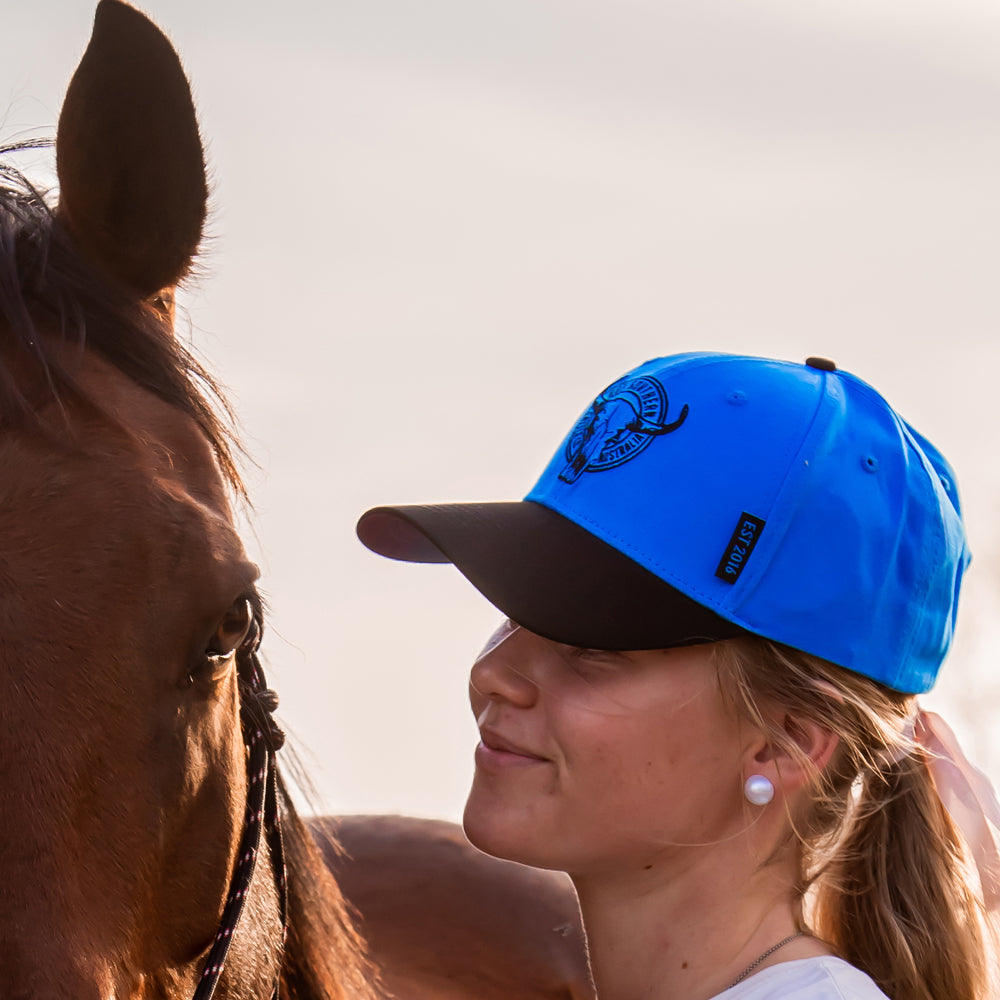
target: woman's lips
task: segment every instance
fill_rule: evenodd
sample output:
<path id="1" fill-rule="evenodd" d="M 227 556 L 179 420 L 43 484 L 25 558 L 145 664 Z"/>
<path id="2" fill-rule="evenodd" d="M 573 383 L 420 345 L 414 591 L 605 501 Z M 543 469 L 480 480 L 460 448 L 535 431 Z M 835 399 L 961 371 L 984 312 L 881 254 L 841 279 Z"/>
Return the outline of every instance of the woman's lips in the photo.
<path id="1" fill-rule="evenodd" d="M 481 741 L 476 750 L 475 757 L 477 765 L 490 769 L 505 767 L 529 766 L 544 763 L 548 763 L 548 759 L 514 743 L 488 727 L 483 727 L 481 731 Z"/>

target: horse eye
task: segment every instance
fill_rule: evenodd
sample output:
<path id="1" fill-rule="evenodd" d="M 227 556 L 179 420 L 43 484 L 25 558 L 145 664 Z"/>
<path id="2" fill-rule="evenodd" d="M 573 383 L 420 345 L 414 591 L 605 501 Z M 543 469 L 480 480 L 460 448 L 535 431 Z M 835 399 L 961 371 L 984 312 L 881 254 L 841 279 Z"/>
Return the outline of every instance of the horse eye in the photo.
<path id="1" fill-rule="evenodd" d="M 149 301 L 153 308 L 165 318 L 172 321 L 175 313 L 175 299 L 173 289 L 168 288 L 162 290 L 150 298 Z"/>
<path id="2" fill-rule="evenodd" d="M 237 599 L 220 621 L 205 651 L 211 659 L 228 658 L 245 640 L 253 623 L 253 612 L 249 599 L 242 597 Z"/>

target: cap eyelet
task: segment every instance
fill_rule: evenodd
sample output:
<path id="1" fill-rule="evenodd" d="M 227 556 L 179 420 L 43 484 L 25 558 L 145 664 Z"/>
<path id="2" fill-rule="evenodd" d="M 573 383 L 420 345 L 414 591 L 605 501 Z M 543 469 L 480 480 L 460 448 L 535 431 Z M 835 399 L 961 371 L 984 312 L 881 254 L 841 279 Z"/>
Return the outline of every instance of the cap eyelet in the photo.
<path id="1" fill-rule="evenodd" d="M 747 395 L 744 391 L 736 389 L 729 392 L 726 397 L 726 401 L 732 405 L 737 406 L 744 406 L 748 401 Z"/>
<path id="2" fill-rule="evenodd" d="M 879 467 L 878 459 L 873 456 L 867 455 L 861 457 L 861 466 L 864 471 L 873 474 L 877 472 Z"/>

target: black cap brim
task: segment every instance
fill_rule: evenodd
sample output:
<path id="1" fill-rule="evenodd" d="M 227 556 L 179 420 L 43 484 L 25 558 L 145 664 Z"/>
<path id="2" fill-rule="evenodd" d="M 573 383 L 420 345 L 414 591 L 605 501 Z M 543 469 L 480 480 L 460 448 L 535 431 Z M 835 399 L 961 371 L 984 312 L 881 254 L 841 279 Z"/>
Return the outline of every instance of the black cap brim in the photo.
<path id="1" fill-rule="evenodd" d="M 379 507 L 366 512 L 356 525 L 359 539 L 375 553 L 407 562 L 452 562 L 489 601 L 513 621 L 550 640 L 581 647 L 616 650 L 668 648 L 746 635 L 745 630 L 710 611 L 625 555 L 560 514 L 532 501 L 512 502 Z"/>

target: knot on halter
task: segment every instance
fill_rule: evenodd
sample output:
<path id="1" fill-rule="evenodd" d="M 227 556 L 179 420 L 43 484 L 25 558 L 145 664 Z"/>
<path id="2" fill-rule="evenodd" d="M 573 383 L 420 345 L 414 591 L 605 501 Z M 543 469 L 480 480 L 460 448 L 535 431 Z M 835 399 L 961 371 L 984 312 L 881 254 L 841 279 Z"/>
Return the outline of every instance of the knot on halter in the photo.
<path id="1" fill-rule="evenodd" d="M 252 645 L 248 644 L 247 658 L 241 666 L 239 687 L 243 717 L 261 732 L 271 752 L 276 752 L 285 744 L 286 734 L 273 717 L 279 703 L 278 695 L 274 690 L 267 687 L 265 678 L 256 649 L 256 642 L 259 637 L 255 635 Z"/>
<path id="2" fill-rule="evenodd" d="M 253 724 L 261 731 L 270 749 L 275 753 L 285 744 L 286 734 L 271 714 L 277 709 L 279 702 L 278 696 L 274 690 L 267 688 L 256 689 L 250 687 L 243 690 L 243 707 Z"/>
<path id="3" fill-rule="evenodd" d="M 251 693 L 252 699 L 259 708 L 259 713 L 265 724 L 263 728 L 267 740 L 272 750 L 277 751 L 285 744 L 286 735 L 282 728 L 278 725 L 272 714 L 278 708 L 279 700 L 277 693 L 272 689 L 266 688 Z"/>
<path id="4" fill-rule="evenodd" d="M 277 710 L 279 703 L 279 698 L 276 692 L 272 689 L 267 688 L 254 693 L 254 696 L 263 710 L 269 714 Z"/>

